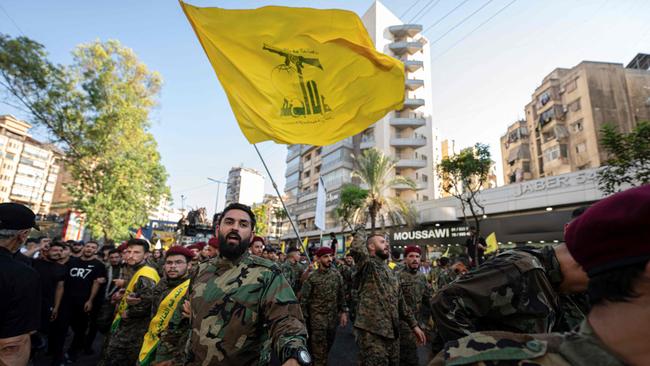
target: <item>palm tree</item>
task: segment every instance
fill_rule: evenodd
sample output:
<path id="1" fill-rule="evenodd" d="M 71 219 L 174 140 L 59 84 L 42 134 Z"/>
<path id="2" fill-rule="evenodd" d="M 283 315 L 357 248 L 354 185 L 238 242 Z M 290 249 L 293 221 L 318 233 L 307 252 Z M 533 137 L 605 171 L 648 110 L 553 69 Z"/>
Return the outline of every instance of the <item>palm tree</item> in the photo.
<path id="1" fill-rule="evenodd" d="M 361 208 L 362 210 L 366 212 L 371 224 L 371 232 L 375 231 L 377 219 L 379 217 L 384 227 L 386 216 L 394 224 L 405 224 L 412 225 L 415 221 L 415 213 L 412 207 L 407 203 L 398 197 L 388 197 L 389 189 L 394 189 L 399 185 L 405 185 L 413 189 L 417 188 L 415 182 L 409 178 L 401 176 L 392 176 L 395 166 L 395 160 L 386 156 L 378 150 L 373 148 L 363 151 L 360 156 L 356 157 L 356 167 L 352 174 L 353 176 L 358 178 L 367 190 L 367 196 Z"/>

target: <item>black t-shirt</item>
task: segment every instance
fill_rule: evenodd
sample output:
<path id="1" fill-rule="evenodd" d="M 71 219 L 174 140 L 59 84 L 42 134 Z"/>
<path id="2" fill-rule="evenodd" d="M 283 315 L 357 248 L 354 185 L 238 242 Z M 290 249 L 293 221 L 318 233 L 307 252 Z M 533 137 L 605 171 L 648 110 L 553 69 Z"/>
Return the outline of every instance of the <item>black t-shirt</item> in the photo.
<path id="1" fill-rule="evenodd" d="M 85 303 L 90 296 L 93 283 L 98 278 L 106 277 L 106 272 L 104 264 L 100 261 L 96 259 L 85 261 L 80 258 L 72 257 L 66 264 L 66 271 L 64 297 L 69 301 L 76 303 Z"/>
<path id="2" fill-rule="evenodd" d="M 40 323 L 41 293 L 39 275 L 34 269 L 14 259 L 12 254 L 6 248 L 0 248 L 0 338 L 8 338 L 28 333 L 32 331 L 38 330 Z"/>
<path id="3" fill-rule="evenodd" d="M 475 258 L 475 249 L 474 240 L 471 236 L 466 242 L 467 251 L 470 258 Z M 482 237 L 478 237 L 477 242 L 477 243 L 482 245 L 486 247 L 487 245 L 485 239 Z M 483 249 L 479 247 L 478 250 L 478 254 L 479 258 L 483 256 L 484 254 L 484 249 Z"/>
<path id="4" fill-rule="evenodd" d="M 66 272 L 66 267 L 58 263 L 49 261 L 42 259 L 37 259 L 33 261 L 33 268 L 39 273 L 42 292 L 42 304 L 47 308 L 51 308 L 54 304 L 56 290 L 58 282 L 65 280 Z"/>

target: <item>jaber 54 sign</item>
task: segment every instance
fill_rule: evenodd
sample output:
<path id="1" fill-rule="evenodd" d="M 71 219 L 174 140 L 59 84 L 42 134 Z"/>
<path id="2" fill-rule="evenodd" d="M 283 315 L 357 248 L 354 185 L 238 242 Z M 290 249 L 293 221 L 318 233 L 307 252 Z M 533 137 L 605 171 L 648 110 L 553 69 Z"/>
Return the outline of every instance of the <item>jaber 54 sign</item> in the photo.
<path id="1" fill-rule="evenodd" d="M 597 171 L 588 171 L 586 172 L 580 172 L 568 175 L 544 178 L 529 182 L 523 182 L 515 186 L 514 197 L 519 197 L 536 192 L 548 191 L 564 187 L 579 186 L 589 183 L 595 184 L 597 181 Z"/>
<path id="2" fill-rule="evenodd" d="M 406 228 L 402 229 L 393 229 L 390 233 L 390 240 L 391 244 L 403 245 L 416 244 L 422 245 L 433 244 L 444 244 L 463 243 L 469 235 L 467 226 L 454 224 L 455 225 L 440 225 L 442 226 L 429 225 L 425 225 L 410 229 Z"/>

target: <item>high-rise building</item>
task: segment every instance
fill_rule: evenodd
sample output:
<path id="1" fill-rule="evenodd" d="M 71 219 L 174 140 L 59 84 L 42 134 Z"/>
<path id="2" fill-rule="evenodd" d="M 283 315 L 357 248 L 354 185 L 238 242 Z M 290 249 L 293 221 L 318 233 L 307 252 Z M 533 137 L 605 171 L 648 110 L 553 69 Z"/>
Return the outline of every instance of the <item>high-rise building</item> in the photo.
<path id="1" fill-rule="evenodd" d="M 285 217 L 283 214 L 283 206 L 278 196 L 265 194 L 263 204 L 266 208 L 266 230 L 265 235 L 270 242 L 278 243 L 284 232 L 284 225 Z"/>
<path id="2" fill-rule="evenodd" d="M 612 124 L 622 132 L 629 132 L 641 121 L 650 121 L 650 55 L 638 54 L 627 66 L 617 63 L 584 61 L 572 68 L 557 68 L 544 78 L 541 84 L 532 95 L 532 101 L 525 106 L 525 120 L 515 122 L 501 138 L 501 146 L 505 184 L 555 175 L 601 166 L 608 157 L 600 142 L 600 131 L 605 124 Z"/>
<path id="3" fill-rule="evenodd" d="M 493 188 L 497 188 L 497 178 L 496 165 L 494 161 L 492 161 L 487 175 L 479 190 Z M 448 193 L 443 187 L 454 185 L 447 179 L 441 179 L 440 180 L 440 197 L 442 198 L 451 196 L 457 192 L 463 192 L 463 188 L 462 183 L 457 184 L 456 188 L 450 189 Z M 456 154 L 454 141 L 450 142 L 446 139 L 441 142 L 441 160 L 453 157 Z"/>
<path id="4" fill-rule="evenodd" d="M 42 143 L 32 138 L 28 132 L 31 127 L 29 123 L 20 120 L 10 115 L 1 115 L 0 120 L 0 202 L 12 202 L 21 203 L 28 206 L 37 214 L 49 214 L 59 172 L 59 161 L 63 155 L 54 146 Z"/>
<path id="5" fill-rule="evenodd" d="M 260 173 L 253 169 L 241 167 L 235 167 L 230 170 L 227 183 L 226 200 L 225 206 L 237 202 L 251 206 L 254 204 L 263 202 L 264 196 L 264 178 Z"/>
<path id="6" fill-rule="evenodd" d="M 316 200 L 319 177 L 323 179 L 327 191 L 326 226 L 333 229 L 341 225 L 333 216 L 334 207 L 338 204 L 340 190 L 343 185 L 352 181 L 352 172 L 354 167 L 353 152 L 359 153 L 365 149 L 374 148 L 397 160 L 394 174 L 408 177 L 415 181 L 417 186 L 415 190 L 407 186 L 399 187 L 388 194 L 397 196 L 410 203 L 432 199 L 438 196 L 440 189 L 433 167 L 439 158 L 439 144 L 432 124 L 431 89 L 431 67 L 428 40 L 420 34 L 423 26 L 415 24 L 405 24 L 379 1 L 375 1 L 361 18 L 377 50 L 401 60 L 404 64 L 406 75 L 404 88 L 405 100 L 403 109 L 391 112 L 360 134 L 327 146 L 319 147 L 304 145 L 293 145 L 288 147 L 285 193 L 290 214 L 297 220 L 298 229 L 309 236 L 317 233 L 314 223 Z"/>

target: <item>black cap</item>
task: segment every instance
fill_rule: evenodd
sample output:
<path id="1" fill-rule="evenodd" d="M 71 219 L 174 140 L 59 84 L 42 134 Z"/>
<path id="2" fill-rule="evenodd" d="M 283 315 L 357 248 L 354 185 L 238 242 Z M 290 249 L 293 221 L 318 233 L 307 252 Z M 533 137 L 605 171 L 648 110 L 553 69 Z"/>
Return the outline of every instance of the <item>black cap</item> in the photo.
<path id="1" fill-rule="evenodd" d="M 35 220 L 35 214 L 31 209 L 21 204 L 13 203 L 0 203 L 0 230 L 23 230 L 33 228 L 40 230 Z"/>

